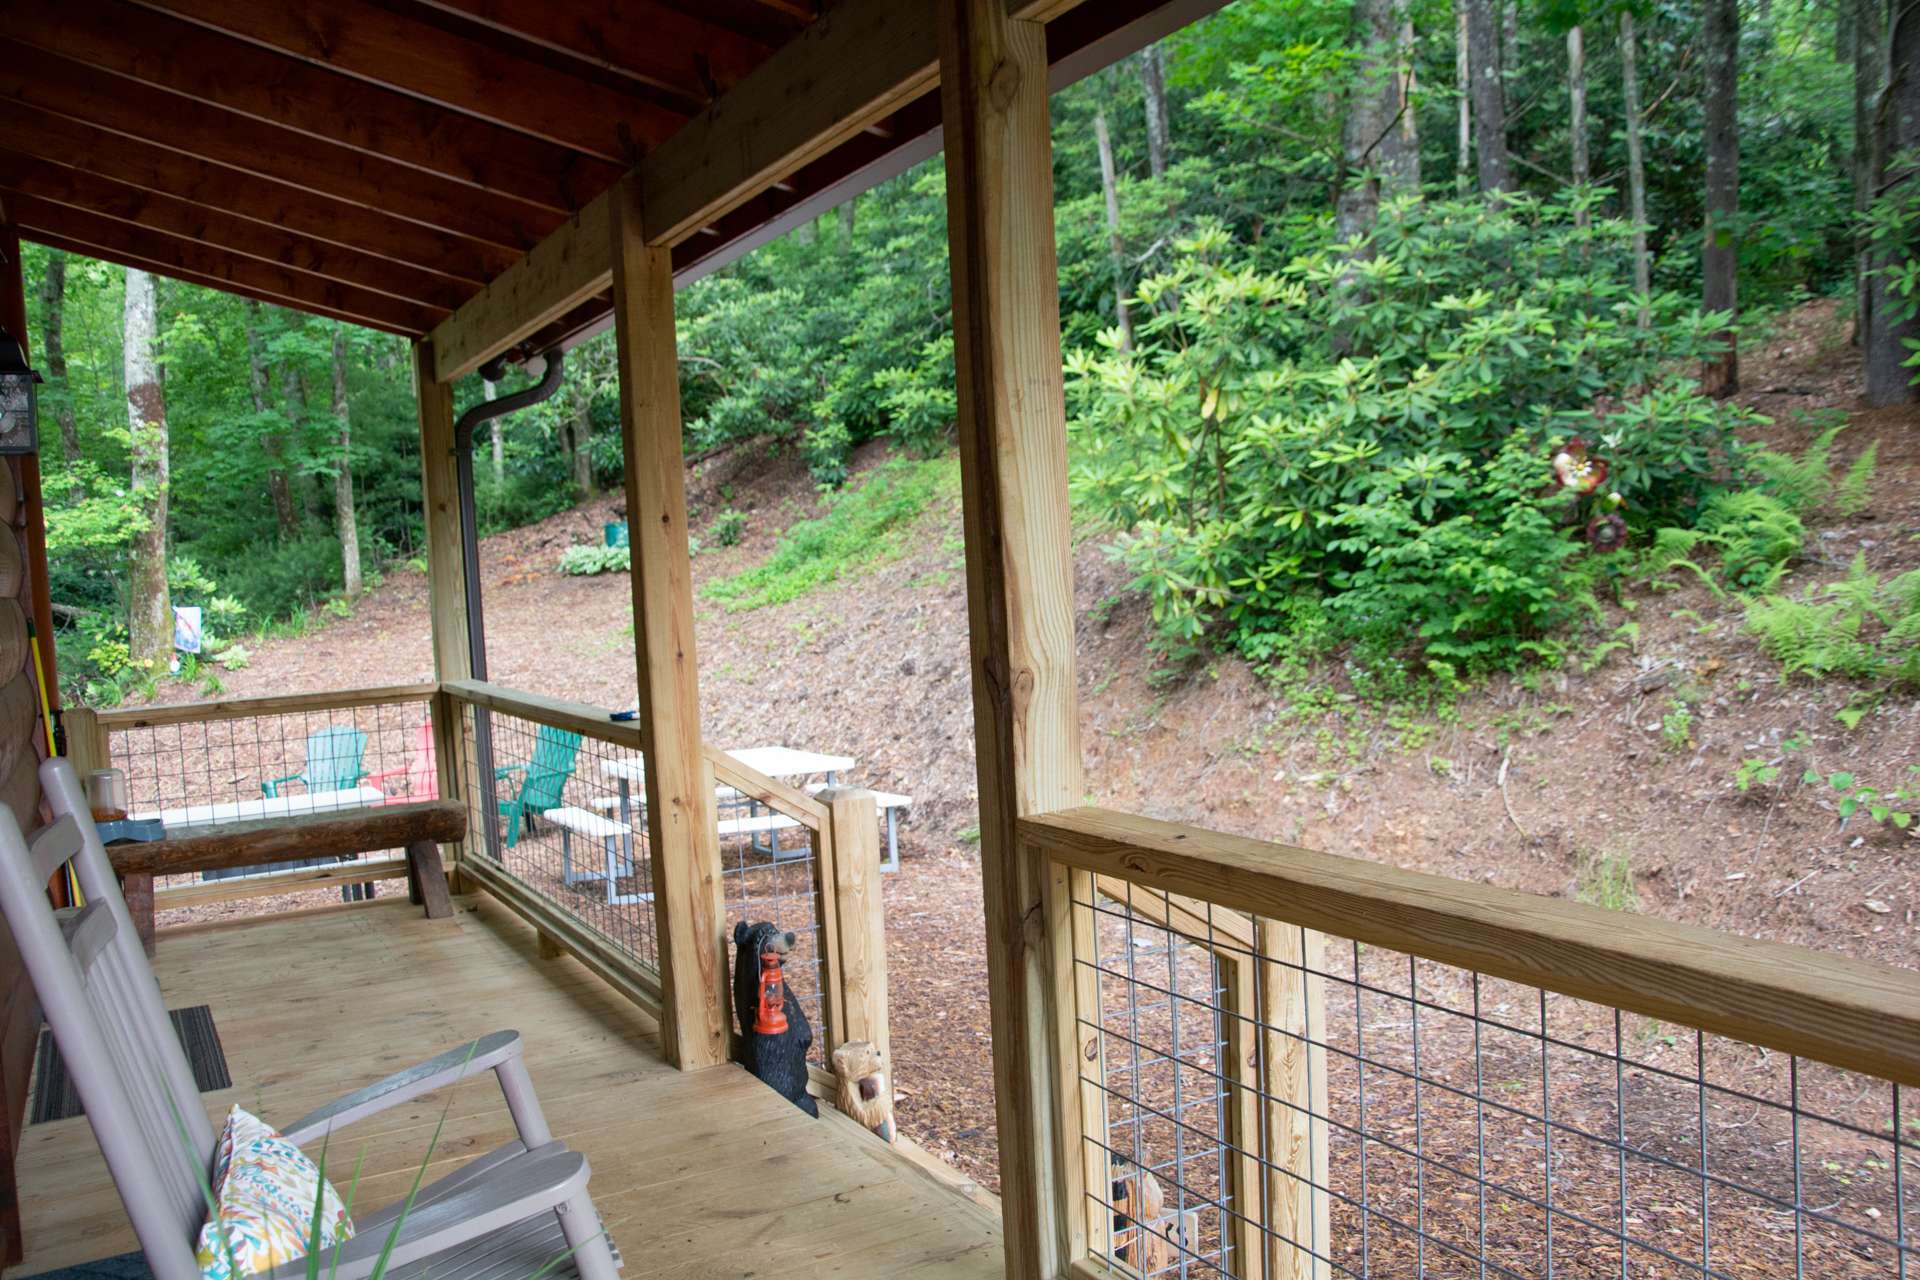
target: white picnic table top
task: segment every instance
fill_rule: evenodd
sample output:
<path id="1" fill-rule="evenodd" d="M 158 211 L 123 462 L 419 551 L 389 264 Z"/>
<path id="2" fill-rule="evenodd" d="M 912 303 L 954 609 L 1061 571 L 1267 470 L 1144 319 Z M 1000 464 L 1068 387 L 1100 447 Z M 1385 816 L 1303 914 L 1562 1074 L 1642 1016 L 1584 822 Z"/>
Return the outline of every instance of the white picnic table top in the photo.
<path id="1" fill-rule="evenodd" d="M 385 799 L 385 793 L 378 788 L 359 787 L 318 793 L 303 792 L 276 797 L 215 804 L 192 805 L 157 812 L 139 813 L 131 816 L 141 819 L 159 818 L 167 828 L 191 825 L 208 825 L 364 807 Z"/>
<path id="2" fill-rule="evenodd" d="M 742 764 L 773 779 L 801 777 L 822 773 L 839 773 L 852 769 L 857 762 L 853 757 L 800 750 L 783 746 L 769 746 L 729 750 L 726 754 Z M 645 775 L 644 759 L 639 757 L 603 761 L 600 766 L 604 775 L 631 782 L 643 782 Z"/>

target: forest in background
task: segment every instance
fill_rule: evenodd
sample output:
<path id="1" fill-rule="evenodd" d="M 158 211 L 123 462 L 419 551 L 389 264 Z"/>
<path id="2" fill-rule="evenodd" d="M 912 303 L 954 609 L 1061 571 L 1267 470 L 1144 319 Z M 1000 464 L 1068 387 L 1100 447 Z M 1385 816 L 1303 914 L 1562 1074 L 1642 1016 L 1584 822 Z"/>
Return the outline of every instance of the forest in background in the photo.
<path id="1" fill-rule="evenodd" d="M 1718 0 L 1590 6 L 1559 0 L 1245 0 L 1054 97 L 1060 283 L 1078 504 L 1111 524 L 1174 654 L 1219 641 L 1261 663 L 1307 639 L 1414 657 L 1448 677 L 1545 656 L 1620 561 L 1599 555 L 1628 542 L 1673 560 L 1719 550 L 1738 586 L 1764 593 L 1799 510 L 1788 460 L 1741 450 L 1732 331 L 1810 295 L 1853 299 L 1874 399 L 1910 397 L 1920 132 L 1920 16 L 1883 0 Z M 168 603 L 205 610 L 210 660 L 241 664 L 250 632 L 302 626 L 423 553 L 411 362 L 400 340 L 32 246 L 26 259 L 36 360 L 44 372 L 49 541 L 63 677 L 91 702 L 110 702 L 160 677 L 172 649 Z M 943 171 L 936 158 L 680 292 L 680 361 L 689 457 L 759 438 L 801 451 L 822 486 L 843 484 L 851 448 L 877 437 L 924 456 L 949 448 L 954 412 Z M 611 335 L 572 354 L 565 390 L 478 445 L 482 529 L 508 528 L 558 511 L 620 478 Z M 495 390 L 470 377 L 457 388 L 458 409 Z M 218 683 L 213 667 L 189 662 L 186 676 Z"/>

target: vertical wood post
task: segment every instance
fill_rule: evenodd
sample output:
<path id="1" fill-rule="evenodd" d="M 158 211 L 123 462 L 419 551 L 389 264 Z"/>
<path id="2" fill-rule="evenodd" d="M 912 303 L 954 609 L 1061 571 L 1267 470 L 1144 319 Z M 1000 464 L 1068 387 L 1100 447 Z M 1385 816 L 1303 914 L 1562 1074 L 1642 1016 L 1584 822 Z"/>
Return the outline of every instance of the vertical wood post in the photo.
<path id="1" fill-rule="evenodd" d="M 1261 918 L 1255 922 L 1260 1020 L 1263 1026 L 1262 1093 L 1266 1100 L 1266 1155 L 1269 1162 L 1263 1218 L 1269 1229 L 1270 1254 L 1266 1261 L 1266 1280 L 1326 1280 L 1331 1275 L 1328 1128 L 1324 1118 L 1328 1113 L 1324 979 L 1324 934 Z"/>
<path id="2" fill-rule="evenodd" d="M 645 757 L 648 832 L 653 859 L 663 999 L 662 1038 L 666 1057 L 684 1071 L 726 1062 L 729 1046 L 729 1005 L 718 840 L 702 748 L 670 250 L 647 244 L 638 185 L 629 178 L 614 190 L 611 255 L 628 518 L 630 533 L 640 733 Z"/>
<path id="3" fill-rule="evenodd" d="M 453 454 L 455 421 L 451 385 L 435 381 L 432 344 L 424 340 L 414 344 L 415 384 L 420 422 L 423 502 L 427 544 L 429 603 L 436 680 L 468 679 L 472 674 L 466 607 L 464 562 L 460 528 L 457 471 Z M 441 695 L 432 702 L 439 792 L 443 799 L 463 798 L 466 779 L 464 707 Z M 456 871 L 456 890 L 462 889 L 456 870 L 467 850 L 484 850 L 486 846 L 478 824 L 484 819 L 477 806 L 469 805 L 469 833 L 465 848 L 449 850 L 449 859 Z"/>
<path id="4" fill-rule="evenodd" d="M 873 793 L 856 789 L 828 789 L 817 797 L 830 811 L 832 868 L 822 867 L 823 884 L 832 901 L 832 927 L 835 934 L 831 969 L 833 1048 L 849 1040 L 872 1042 L 890 1062 L 886 945 L 883 912 L 879 820 Z"/>
<path id="5" fill-rule="evenodd" d="M 1058 1086 L 1076 1046 L 1071 998 L 1071 898 L 1091 899 L 1088 878 L 1060 871 L 1016 838 L 1019 817 L 1073 805 L 1082 799 L 1074 650 L 1074 622 L 1045 40 L 1041 24 L 1008 20 L 1003 0 L 941 0 L 939 42 L 947 182 L 982 867 L 1007 1275 L 1052 1278 L 1084 1248 L 1087 1215 L 1079 1108 Z"/>

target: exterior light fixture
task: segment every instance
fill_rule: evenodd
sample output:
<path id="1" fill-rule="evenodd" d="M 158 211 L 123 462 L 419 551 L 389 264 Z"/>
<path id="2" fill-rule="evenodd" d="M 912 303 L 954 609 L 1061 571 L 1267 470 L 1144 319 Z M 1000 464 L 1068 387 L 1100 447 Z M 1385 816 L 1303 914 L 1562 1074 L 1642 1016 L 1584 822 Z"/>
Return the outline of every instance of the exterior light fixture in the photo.
<path id="1" fill-rule="evenodd" d="M 37 417 L 37 384 L 44 380 L 41 375 L 28 366 L 20 343 L 0 328 L 0 455 L 32 454 L 38 452 Z"/>

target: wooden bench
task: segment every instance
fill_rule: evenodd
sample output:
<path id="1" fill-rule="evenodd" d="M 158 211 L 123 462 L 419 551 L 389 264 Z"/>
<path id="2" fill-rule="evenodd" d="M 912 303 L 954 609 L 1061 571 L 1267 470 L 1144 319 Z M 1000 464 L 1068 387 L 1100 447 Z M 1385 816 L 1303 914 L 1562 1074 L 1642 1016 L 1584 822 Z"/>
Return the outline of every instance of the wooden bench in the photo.
<path id="1" fill-rule="evenodd" d="M 450 918 L 452 906 L 438 845 L 467 838 L 466 808 L 456 801 L 436 801 L 175 828 L 161 841 L 111 845 L 106 851 L 122 883 L 127 905 L 145 946 L 152 951 L 155 933 L 153 880 L 155 876 L 221 870 L 399 848 L 405 850 L 410 901 L 425 907 L 428 918 Z M 346 865 L 341 879 L 354 879 L 352 865 Z"/>

